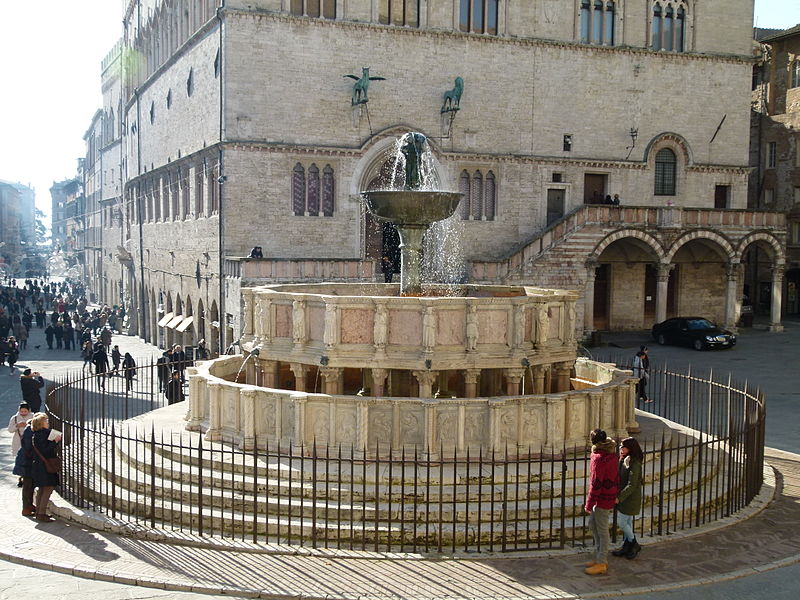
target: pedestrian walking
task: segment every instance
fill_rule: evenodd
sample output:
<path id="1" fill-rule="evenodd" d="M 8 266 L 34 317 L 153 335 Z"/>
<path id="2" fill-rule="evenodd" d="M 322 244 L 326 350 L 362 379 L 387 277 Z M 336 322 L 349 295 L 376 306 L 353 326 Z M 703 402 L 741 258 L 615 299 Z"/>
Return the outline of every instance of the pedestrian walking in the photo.
<path id="1" fill-rule="evenodd" d="M 20 377 L 20 383 L 23 402 L 27 404 L 32 412 L 36 413 L 40 411 L 42 401 L 40 391 L 44 386 L 44 380 L 39 372 L 33 372 L 30 368 L 26 368 Z"/>
<path id="2" fill-rule="evenodd" d="M 186 354 L 183 350 L 181 345 L 174 345 L 171 357 L 171 366 L 173 370 L 178 372 L 182 382 L 185 380 L 184 373 L 187 366 L 187 361 Z"/>
<path id="3" fill-rule="evenodd" d="M 8 347 L 7 360 L 10 370 L 10 375 L 13 375 L 15 371 L 15 365 L 18 359 L 19 353 L 19 347 L 17 342 L 14 336 L 8 337 Z"/>
<path id="4" fill-rule="evenodd" d="M 100 389 L 105 389 L 105 382 L 106 372 L 108 371 L 109 363 L 108 357 L 103 344 L 97 344 L 92 356 L 92 362 L 95 368 L 95 373 L 99 382 Z"/>
<path id="5" fill-rule="evenodd" d="M 171 405 L 184 400 L 183 388 L 183 384 L 181 380 L 180 374 L 177 370 L 172 372 L 171 378 L 167 384 L 165 394 L 168 400 L 168 404 Z"/>
<path id="6" fill-rule="evenodd" d="M 45 332 L 46 342 L 48 346 L 48 349 L 53 349 L 53 345 L 55 333 L 55 327 L 50 323 L 45 329 L 44 334 Z"/>
<path id="7" fill-rule="evenodd" d="M 208 360 L 209 355 L 205 340 L 201 339 L 198 343 L 196 350 L 196 360 Z"/>
<path id="8" fill-rule="evenodd" d="M 126 384 L 126 391 L 130 391 L 132 387 L 132 383 L 136 373 L 136 363 L 130 353 L 126 352 L 122 361 L 122 365 L 123 373 Z"/>
<path id="9" fill-rule="evenodd" d="M 623 533 L 623 545 L 619 549 L 612 551 L 613 556 L 635 559 L 641 551 L 641 547 L 635 537 L 633 529 L 633 518 L 641 511 L 642 495 L 642 468 L 644 457 L 643 452 L 637 440 L 631 436 L 622 440 L 619 450 L 619 461 L 618 465 L 620 491 L 616 501 L 617 521 Z"/>
<path id="10" fill-rule="evenodd" d="M 642 401 L 646 403 L 652 402 L 647 393 L 647 385 L 650 376 L 649 369 L 650 364 L 648 354 L 648 348 L 642 345 L 639 352 L 635 355 L 633 363 L 633 376 L 638 378 L 637 389 L 637 402 Z"/>
<path id="11" fill-rule="evenodd" d="M 122 361 L 122 355 L 119 349 L 118 345 L 114 345 L 112 351 L 111 355 L 112 363 L 112 369 L 111 374 L 113 375 L 119 373 L 119 369 Z"/>
<path id="12" fill-rule="evenodd" d="M 64 349 L 69 350 L 75 350 L 74 341 L 74 333 L 71 321 L 70 321 L 69 317 L 66 317 L 64 322 L 63 329 L 63 337 Z"/>
<path id="13" fill-rule="evenodd" d="M 63 326 L 61 322 L 57 321 L 54 326 L 54 335 L 56 343 L 56 349 L 63 349 Z"/>
<path id="14" fill-rule="evenodd" d="M 81 353 L 83 360 L 83 366 L 82 371 L 85 371 L 88 366 L 90 373 L 91 371 L 92 358 L 94 350 L 91 340 L 88 340 L 83 343 Z"/>
<path id="15" fill-rule="evenodd" d="M 600 429 L 594 429 L 590 435 L 592 446 L 590 465 L 589 487 L 584 508 L 591 515 L 589 521 L 594 540 L 594 559 L 586 564 L 585 574 L 597 575 L 606 573 L 608 568 L 608 555 L 610 542 L 609 527 L 609 518 L 614 508 L 619 488 L 619 472 L 616 457 L 616 445 L 614 440 L 607 437 L 606 432 Z"/>

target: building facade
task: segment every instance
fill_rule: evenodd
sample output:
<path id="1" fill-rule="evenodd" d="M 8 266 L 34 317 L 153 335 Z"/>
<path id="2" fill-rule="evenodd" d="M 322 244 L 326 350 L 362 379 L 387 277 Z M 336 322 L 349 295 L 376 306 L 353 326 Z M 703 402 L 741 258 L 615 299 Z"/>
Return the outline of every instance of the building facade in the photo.
<path id="1" fill-rule="evenodd" d="M 30 267 L 36 262 L 35 249 L 36 240 L 35 229 L 35 197 L 34 190 L 28 186 L 18 183 L 14 183 L 0 180 L 0 243 L 0 263 L 3 273 L 16 276 L 23 276 Z"/>
<path id="2" fill-rule="evenodd" d="M 756 32 L 761 53 L 753 72 L 753 111 L 751 135 L 751 164 L 753 168 L 750 191 L 750 207 L 783 212 L 787 217 L 787 254 L 783 294 L 786 314 L 800 315 L 800 135 L 797 131 L 800 127 L 800 25 L 782 31 Z M 759 255 L 750 274 L 755 306 L 764 305 L 765 281 L 769 279 L 769 260 Z"/>
<path id="3" fill-rule="evenodd" d="M 654 320 L 689 310 L 735 326 L 740 311 L 746 255 L 757 246 L 772 266 L 784 264 L 784 217 L 748 209 L 752 0 L 693 2 L 457 0 L 226 0 L 130 0 L 125 16 L 120 87 L 123 195 L 121 234 L 130 262 L 141 336 L 153 340 L 193 342 L 206 337 L 215 351 L 238 339 L 241 282 L 375 279 L 381 255 L 396 251 L 396 235 L 366 214 L 358 192 L 383 185 L 392 169 L 387 157 L 400 133 L 423 131 L 434 146 L 442 188 L 460 189 L 465 196 L 456 218 L 429 240 L 429 266 L 439 279 L 565 287 L 580 291 L 579 330 L 648 328 Z M 598 221 L 593 205 L 617 193 L 622 205 Z M 262 247 L 265 259 L 243 259 L 256 244 Z M 772 306 L 771 324 L 779 328 L 781 307 Z"/>

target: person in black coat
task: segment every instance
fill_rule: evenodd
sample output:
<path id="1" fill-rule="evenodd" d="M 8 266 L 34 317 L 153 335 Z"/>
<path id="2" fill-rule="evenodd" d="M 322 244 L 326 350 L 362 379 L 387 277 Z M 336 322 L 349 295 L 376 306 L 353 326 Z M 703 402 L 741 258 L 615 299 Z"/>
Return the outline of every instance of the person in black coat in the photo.
<path id="1" fill-rule="evenodd" d="M 32 475 L 32 460 L 34 451 L 32 445 L 33 432 L 29 422 L 21 434 L 21 446 L 16 455 L 13 473 L 21 478 L 22 484 L 22 516 L 31 516 L 35 515 L 35 508 L 33 499 L 34 491 L 34 485 Z"/>
<path id="2" fill-rule="evenodd" d="M 178 371 L 182 382 L 184 379 L 184 372 L 187 366 L 187 359 L 185 351 L 183 351 L 182 346 L 176 344 L 173 348 L 171 359 L 171 366 L 174 371 Z"/>
<path id="3" fill-rule="evenodd" d="M 51 522 L 55 520 L 52 516 L 48 515 L 47 510 L 51 493 L 59 483 L 59 477 L 57 473 L 51 473 L 47 472 L 44 459 L 56 457 L 59 443 L 61 439 L 60 434 L 52 439 L 48 415 L 44 413 L 36 413 L 29 423 L 33 433 L 31 439 L 33 451 L 31 465 L 31 473 L 34 485 L 37 489 L 35 504 L 36 508 L 36 520 L 44 522 Z"/>
<path id="4" fill-rule="evenodd" d="M 105 375 L 109 367 L 109 363 L 108 356 L 103 345 L 104 344 L 97 344 L 92 356 L 92 362 L 95 367 L 95 373 L 98 377 L 101 389 L 105 389 Z"/>
<path id="5" fill-rule="evenodd" d="M 184 400 L 183 388 L 183 384 L 181 380 L 180 374 L 177 370 L 172 373 L 171 378 L 167 384 L 165 391 L 165 395 L 168 400 L 168 404 L 171 405 Z"/>
<path id="6" fill-rule="evenodd" d="M 126 352 L 122 361 L 122 367 L 126 385 L 126 391 L 130 391 L 132 386 L 133 379 L 136 373 L 136 363 L 130 353 Z"/>
<path id="7" fill-rule="evenodd" d="M 171 376 L 170 361 L 170 352 L 165 351 L 156 361 L 157 373 L 159 385 L 159 392 L 164 392 Z"/>
<path id="8" fill-rule="evenodd" d="M 36 413 L 40 411 L 42 402 L 41 398 L 40 391 L 44 386 L 44 381 L 39 372 L 34 372 L 29 368 L 24 370 L 20 378 L 20 383 L 23 401 L 29 405 L 31 412 Z"/>
<path id="9" fill-rule="evenodd" d="M 53 349 L 53 343 L 55 331 L 55 327 L 51 324 L 46 327 L 44 332 L 45 334 L 47 344 L 49 349 Z"/>

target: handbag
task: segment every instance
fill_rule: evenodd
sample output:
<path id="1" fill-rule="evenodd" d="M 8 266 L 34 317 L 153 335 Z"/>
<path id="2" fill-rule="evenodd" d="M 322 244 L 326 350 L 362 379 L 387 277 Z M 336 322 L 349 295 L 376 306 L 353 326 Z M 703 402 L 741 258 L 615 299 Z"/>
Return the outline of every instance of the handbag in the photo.
<path id="1" fill-rule="evenodd" d="M 44 463 L 46 472 L 52 474 L 56 474 L 60 472 L 62 468 L 61 460 L 61 456 L 57 456 L 50 458 L 45 458 L 42 454 L 38 449 L 32 440 L 32 444 L 34 449 Z"/>

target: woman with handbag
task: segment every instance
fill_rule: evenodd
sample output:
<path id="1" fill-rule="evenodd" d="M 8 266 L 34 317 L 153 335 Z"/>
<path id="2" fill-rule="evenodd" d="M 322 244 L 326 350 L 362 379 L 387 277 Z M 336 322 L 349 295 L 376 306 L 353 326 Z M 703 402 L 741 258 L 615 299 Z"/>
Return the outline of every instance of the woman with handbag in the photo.
<path id="1" fill-rule="evenodd" d="M 59 484 L 60 458 L 57 453 L 58 444 L 61 440 L 61 436 L 50 429 L 49 418 L 46 413 L 36 413 L 29 423 L 34 434 L 31 439 L 33 450 L 31 472 L 34 485 L 38 488 L 35 501 L 36 511 L 35 518 L 40 521 L 51 522 L 56 519 L 47 514 L 47 510 L 50 496 L 55 487 Z"/>

